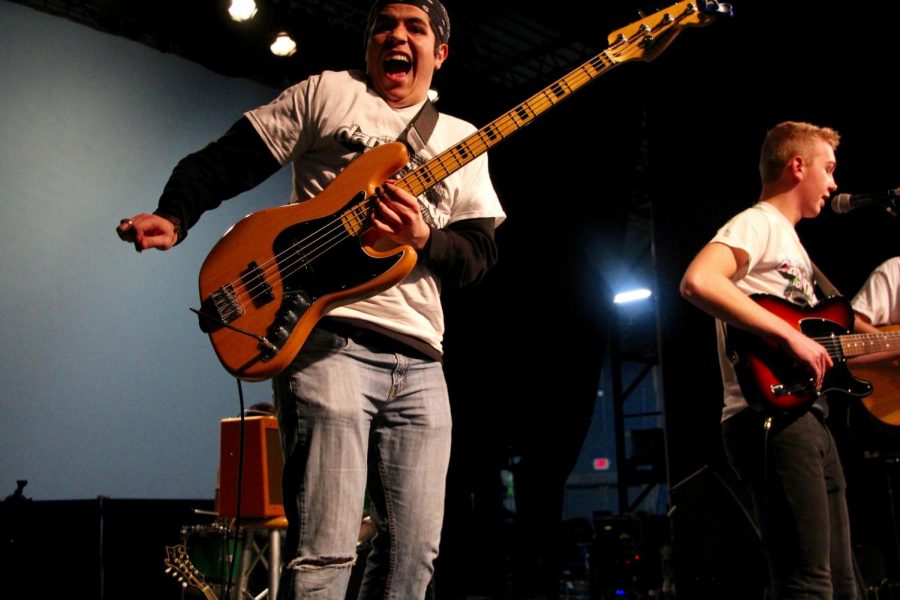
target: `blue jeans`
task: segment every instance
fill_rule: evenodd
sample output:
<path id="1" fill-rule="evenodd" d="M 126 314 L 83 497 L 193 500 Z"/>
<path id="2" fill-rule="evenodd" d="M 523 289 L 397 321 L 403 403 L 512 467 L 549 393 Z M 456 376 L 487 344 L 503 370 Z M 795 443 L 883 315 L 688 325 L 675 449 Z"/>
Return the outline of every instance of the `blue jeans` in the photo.
<path id="1" fill-rule="evenodd" d="M 315 328 L 291 366 L 274 380 L 274 393 L 284 454 L 283 494 L 288 526 L 284 544 L 285 561 L 279 591 L 279 598 L 343 600 L 356 556 L 367 487 L 371 504 L 370 515 L 377 528 L 360 590 L 359 598 L 422 599 L 433 573 L 433 561 L 437 557 L 443 518 L 445 483 L 450 454 L 451 418 L 447 388 L 441 363 L 381 342 L 384 338 L 374 333 L 346 336 Z"/>
<path id="2" fill-rule="evenodd" d="M 846 482 L 833 436 L 819 416 L 812 409 L 796 419 L 776 416 L 767 440 L 763 427 L 764 416 L 748 409 L 723 422 L 723 439 L 729 460 L 741 478 L 749 485 L 760 522 L 771 574 L 773 597 L 779 600 L 791 599 L 800 600 L 856 600 L 857 592 L 853 563 L 848 512 L 845 496 Z"/>

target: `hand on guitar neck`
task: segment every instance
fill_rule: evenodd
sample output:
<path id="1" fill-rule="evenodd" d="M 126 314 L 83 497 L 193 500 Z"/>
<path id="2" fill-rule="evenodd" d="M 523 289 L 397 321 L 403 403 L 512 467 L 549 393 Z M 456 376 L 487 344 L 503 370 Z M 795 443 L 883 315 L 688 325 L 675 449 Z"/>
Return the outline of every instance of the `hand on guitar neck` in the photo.
<path id="1" fill-rule="evenodd" d="M 869 353 L 854 357 L 848 360 L 848 366 L 852 369 L 869 365 L 876 365 L 888 362 L 895 358 L 900 358 L 900 348 L 894 348 L 879 352 Z M 900 330 L 900 324 L 886 324 L 877 327 L 871 324 L 865 316 L 857 312 L 855 314 L 854 329 L 855 333 L 881 334 L 887 332 Z"/>

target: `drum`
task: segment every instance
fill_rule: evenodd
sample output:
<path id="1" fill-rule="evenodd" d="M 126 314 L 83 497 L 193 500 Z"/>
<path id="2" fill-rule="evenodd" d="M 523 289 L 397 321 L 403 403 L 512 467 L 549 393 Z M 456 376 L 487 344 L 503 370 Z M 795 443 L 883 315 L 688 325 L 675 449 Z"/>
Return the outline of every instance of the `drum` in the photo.
<path id="1" fill-rule="evenodd" d="M 218 523 L 185 526 L 181 528 L 181 538 L 191 562 L 203 576 L 207 583 L 224 583 L 223 573 L 227 573 L 230 566 L 232 575 L 231 579 L 232 583 L 237 582 L 239 571 L 239 559 L 241 548 L 241 540 L 235 540 L 231 531 L 226 527 Z"/>

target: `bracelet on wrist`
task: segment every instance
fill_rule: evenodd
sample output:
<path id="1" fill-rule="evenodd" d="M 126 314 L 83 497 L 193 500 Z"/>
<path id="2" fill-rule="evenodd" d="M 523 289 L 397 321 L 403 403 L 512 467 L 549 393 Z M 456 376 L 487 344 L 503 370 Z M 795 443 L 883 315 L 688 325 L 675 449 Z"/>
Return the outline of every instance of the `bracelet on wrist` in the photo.
<path id="1" fill-rule="evenodd" d="M 180 219 L 171 215 L 159 212 L 155 212 L 156 215 L 172 223 L 176 237 L 175 245 L 180 244 L 187 235 L 187 233 Z"/>

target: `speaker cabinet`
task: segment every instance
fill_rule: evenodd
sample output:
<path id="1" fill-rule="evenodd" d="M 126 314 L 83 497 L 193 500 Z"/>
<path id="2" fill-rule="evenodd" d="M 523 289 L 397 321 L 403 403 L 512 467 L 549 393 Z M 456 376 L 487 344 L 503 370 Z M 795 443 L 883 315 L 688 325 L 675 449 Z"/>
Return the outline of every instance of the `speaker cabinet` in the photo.
<path id="1" fill-rule="evenodd" d="M 241 418 L 229 418 L 221 420 L 221 435 L 218 500 L 218 513 L 227 518 L 237 516 L 238 485 L 240 481 L 240 517 L 265 518 L 284 516 L 284 512 L 281 479 L 283 463 L 277 420 L 274 416 L 244 417 L 243 448 L 243 476 L 239 478 L 241 438 Z"/>

